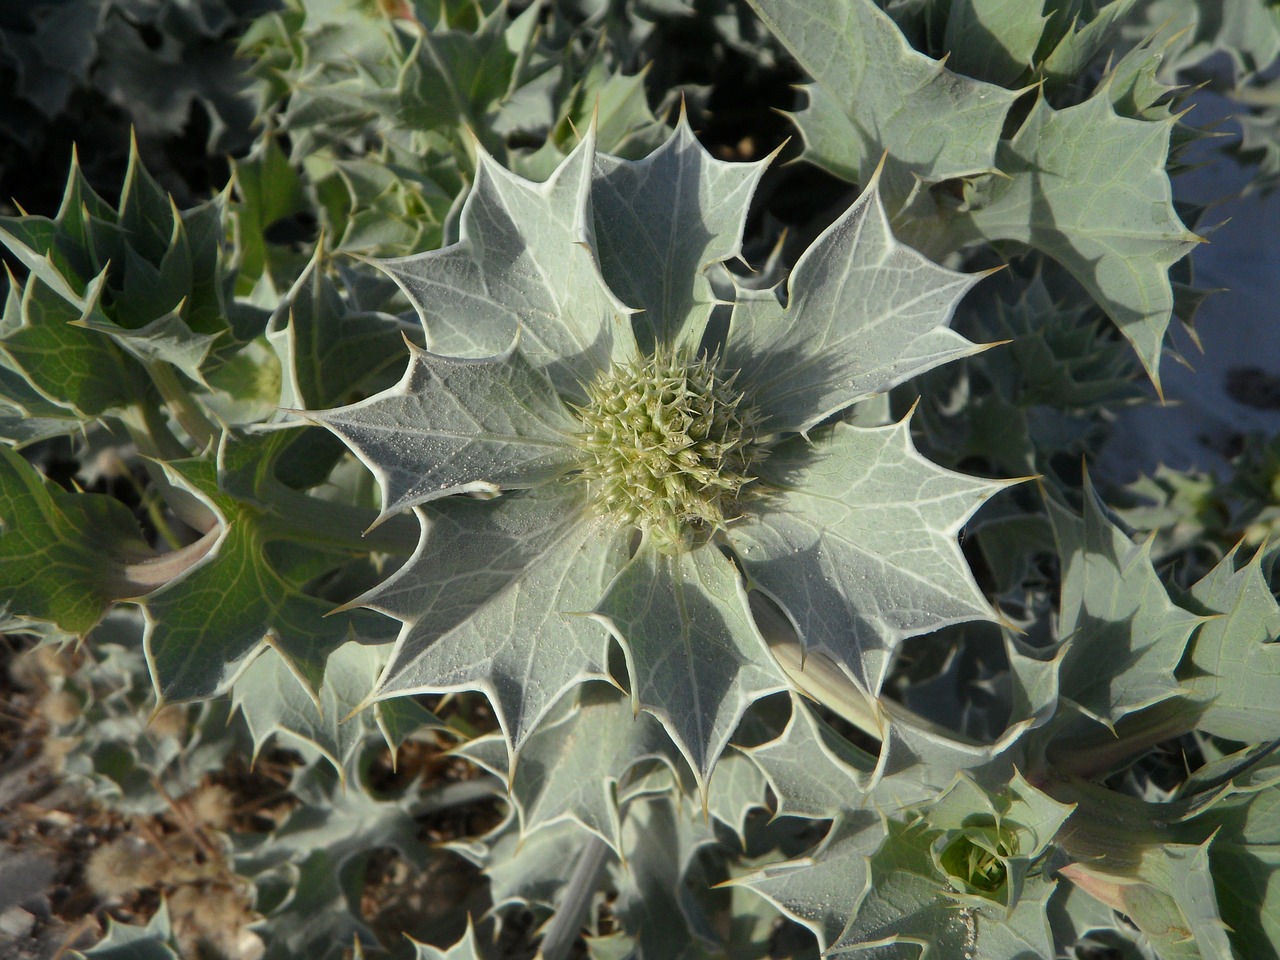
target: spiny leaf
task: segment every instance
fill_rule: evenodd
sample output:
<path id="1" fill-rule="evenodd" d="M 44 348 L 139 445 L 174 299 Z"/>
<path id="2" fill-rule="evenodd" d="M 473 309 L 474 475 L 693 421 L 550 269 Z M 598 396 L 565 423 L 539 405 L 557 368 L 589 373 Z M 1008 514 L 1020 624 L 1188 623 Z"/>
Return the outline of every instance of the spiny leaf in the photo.
<path id="1" fill-rule="evenodd" d="M 771 865 L 734 880 L 769 900 L 785 913 L 812 931 L 824 951 L 837 940 L 865 896 L 871 881 L 870 859 L 886 840 L 888 826 L 874 809 L 852 810 L 833 826 L 822 842 L 806 857 Z"/>
<path id="2" fill-rule="evenodd" d="M 306 414 L 340 435 L 374 473 L 383 492 L 382 517 L 451 494 L 537 486 L 567 473 L 579 456 L 571 435 L 577 426 L 547 377 L 529 363 L 523 351 L 514 343 L 506 353 L 487 360 L 456 359 L 412 348 L 409 366 L 399 385 L 348 407 Z"/>
<path id="3" fill-rule="evenodd" d="M 695 885 L 689 875 L 695 869 L 698 850 L 715 842 L 714 834 L 698 812 L 672 797 L 663 795 L 634 804 L 624 825 L 623 844 L 631 853 L 624 873 L 617 877 L 618 890 L 614 910 L 626 930 L 637 937 L 640 956 L 681 960 L 708 960 L 717 954 L 711 949 L 715 935 L 690 894 Z"/>
<path id="4" fill-rule="evenodd" d="M 91 314 L 102 291 L 101 275 L 88 285 L 84 301 L 68 301 L 34 274 L 23 289 L 19 317 L 10 317 L 6 308 L 5 333 L 0 345 L 9 362 L 41 396 L 53 404 L 71 411 L 81 419 L 88 419 L 125 406 L 134 398 L 130 387 L 143 378 L 135 364 L 102 335 L 78 325 Z"/>
<path id="5" fill-rule="evenodd" d="M 649 352 L 656 343 L 699 345 L 715 299 L 705 274 L 706 267 L 738 256 L 748 205 L 768 160 L 752 164 L 719 162 L 700 147 L 683 115 L 674 134 L 644 160 L 628 161 L 598 153 L 592 191 L 592 207 L 596 222 L 595 236 L 603 278 L 622 301 L 641 312 L 634 317 L 639 348 Z"/>
<path id="6" fill-rule="evenodd" d="M 350 399 L 373 373 L 396 361 L 395 350 L 402 341 L 399 320 L 389 315 L 352 309 L 325 273 L 326 255 L 322 245 L 317 245 L 314 256 L 271 318 L 266 337 L 280 358 L 283 377 L 280 406 L 319 410 Z"/>
<path id="7" fill-rule="evenodd" d="M 878 179 L 870 184 L 853 204 L 802 256 L 788 280 L 785 306 L 771 290 L 754 295 L 742 290 L 734 309 L 726 353 L 727 368 L 740 370 L 743 381 L 751 383 L 751 400 L 765 417 L 767 429 L 803 432 L 849 404 L 885 391 L 913 375 L 981 349 L 947 327 L 957 303 L 982 275 L 964 275 L 938 266 L 894 238 L 880 200 Z"/>
<path id="8" fill-rule="evenodd" d="M 996 168 L 996 151 L 1004 119 L 1017 93 L 959 75 L 911 48 L 893 21 L 871 0 L 749 0 L 750 5 L 816 82 L 805 88 L 810 104 L 795 117 L 806 141 L 806 157 L 825 169 L 856 182 L 868 183 L 883 152 L 888 151 L 889 191 L 899 200 L 907 194 L 913 176 L 932 182 L 987 172 Z"/>
<path id="9" fill-rule="evenodd" d="M 1034 59 L 1050 16 L 1044 15 L 1041 5 L 1013 0 L 959 0 L 950 4 L 942 46 L 949 54 L 946 61 L 948 68 L 962 74 L 1002 86 L 1011 86 L 1027 72 Z"/>
<path id="10" fill-rule="evenodd" d="M 782 734 L 773 740 L 745 751 L 748 757 L 764 771 L 777 800 L 777 815 L 840 820 L 854 813 L 871 787 L 877 759 L 855 747 L 837 733 L 797 696 L 792 694 L 792 715 Z"/>
<path id="11" fill-rule="evenodd" d="M 285 659 L 273 649 L 264 650 L 236 680 L 231 701 L 243 715 L 253 738 L 255 759 L 270 738 L 280 733 L 318 749 L 344 780 L 358 749 L 372 735 L 377 736 L 378 712 L 387 706 L 416 715 L 399 717 L 403 725 L 444 727 L 432 714 L 410 699 L 390 705 L 378 705 L 351 718 L 350 714 L 363 702 L 384 666 L 385 651 L 378 646 L 349 642 L 334 650 L 325 662 L 324 679 L 315 698 L 297 682 Z M 393 752 L 399 743 L 389 744 Z"/>
<path id="12" fill-rule="evenodd" d="M 266 549 L 268 542 L 289 538 L 272 519 L 272 505 L 279 482 L 273 476 L 274 462 L 290 439 L 288 430 L 257 436 L 223 434 L 215 461 L 195 458 L 163 464 L 170 481 L 196 496 L 216 514 L 221 531 L 204 557 L 180 577 L 149 596 L 144 605 L 147 618 L 146 646 L 157 692 L 163 699 L 176 700 L 213 696 L 225 690 L 253 652 L 268 640 L 290 663 L 298 680 L 312 690 L 318 688 L 328 654 L 348 639 L 362 622 L 376 636 L 376 627 L 364 613 L 330 615 L 333 605 L 304 594 L 300 584 L 333 564 L 332 555 L 309 547 L 307 563 L 321 562 L 321 569 L 289 572 L 284 554 Z"/>
<path id="13" fill-rule="evenodd" d="M 1183 686 L 1193 695 L 1207 701 L 1196 727 L 1216 736 L 1252 744 L 1280 738 L 1280 618 L 1280 608 L 1262 571 L 1262 550 L 1238 570 L 1235 549 L 1192 588 L 1192 595 L 1206 611 L 1216 615 L 1201 625 L 1187 651 L 1187 660 L 1181 669 Z"/>
<path id="14" fill-rule="evenodd" d="M 611 584 L 594 611 L 618 638 L 626 655 L 635 701 L 658 718 L 689 762 L 703 791 L 711 771 L 749 704 L 765 694 L 786 688 L 786 681 L 748 613 L 744 586 L 735 567 L 712 544 L 672 555 L 662 553 L 646 540 Z"/>
<path id="15" fill-rule="evenodd" d="M 430 945 L 411 940 L 414 948 L 414 960 L 481 960 L 482 955 L 477 947 L 474 929 L 468 917 L 467 929 L 464 936 L 445 950 L 441 950 Z"/>
<path id="16" fill-rule="evenodd" d="M 1201 619 L 1173 604 L 1150 562 L 1150 542 L 1137 546 L 1107 519 L 1092 485 L 1086 485 L 1083 518 L 1078 518 L 1052 500 L 1048 501 L 1050 517 L 1059 546 L 1063 571 L 1059 629 L 1066 645 L 1059 676 L 1060 694 L 1099 721 L 1110 724 L 1129 713 L 1185 693 L 1174 674 L 1185 650 L 1188 639 Z"/>
<path id="17" fill-rule="evenodd" d="M 844 667 L 872 694 L 878 693 L 895 646 L 905 637 L 951 623 L 995 616 L 968 569 L 955 537 L 977 507 L 1006 483 L 966 477 L 935 466 L 916 452 L 905 421 L 875 430 L 839 424 L 814 435 L 812 443 L 798 437 L 781 444 L 759 468 L 760 499 L 730 534 L 752 585 L 764 590 L 789 614 L 807 650 L 824 652 Z"/>
<path id="18" fill-rule="evenodd" d="M 1103 861 L 1097 865 L 1078 863 L 1064 869 L 1063 874 L 1103 902 L 1127 916 L 1155 945 L 1161 957 L 1170 960 L 1204 960 L 1234 956 L 1217 904 L 1210 867 L 1211 842 L 1199 844 L 1151 844 L 1142 850 L 1140 864 L 1133 874 L 1111 874 Z"/>
<path id="19" fill-rule="evenodd" d="M 544 184 L 533 184 L 506 171 L 482 154 L 476 180 L 463 209 L 460 243 L 430 253 L 376 262 L 401 285 L 422 319 L 430 350 L 453 356 L 490 356 L 508 348 L 519 334 L 521 351 L 537 369 L 545 371 L 562 395 L 581 397 L 582 383 L 615 358 L 626 357 L 634 348 L 629 329 L 621 322 L 628 312 L 605 286 L 587 246 L 591 233 L 590 185 L 594 162 L 594 139 L 589 135 Z"/>
<path id="20" fill-rule="evenodd" d="M 1049 88 L 1056 89 L 1074 82 L 1098 56 L 1102 54 L 1115 39 L 1125 19 L 1136 4 L 1138 0 L 1109 0 L 1095 10 L 1093 18 L 1080 26 L 1081 14 L 1088 12 L 1075 5 L 1070 8 L 1060 6 L 1056 12 L 1060 20 L 1057 25 L 1062 31 L 1061 37 L 1039 67 Z"/>
<path id="21" fill-rule="evenodd" d="M 555 490 L 505 496 L 492 503 L 452 498 L 418 509 L 424 532 L 418 551 L 399 571 L 360 601 L 405 622 L 375 695 L 380 698 L 418 692 L 481 689 L 489 696 L 511 748 L 517 751 L 566 689 L 587 679 L 607 677 L 608 634 L 586 616 L 625 559 L 625 535 L 599 526 L 582 515 L 582 505 L 553 494 Z"/>
<path id="22" fill-rule="evenodd" d="M 1079 105 L 1054 111 L 1041 95 L 1015 137 L 1001 148 L 998 166 L 1007 177 L 987 179 L 966 191 L 968 211 L 956 214 L 952 228 L 969 240 L 1015 240 L 1033 246 L 1057 260 L 1085 287 L 1132 344 L 1153 382 L 1159 388 L 1159 359 L 1174 305 L 1168 270 L 1200 240 L 1182 225 L 1172 205 L 1171 187 L 1165 170 L 1172 122 L 1143 122 L 1116 115 L 1109 98 L 1101 93 Z"/>
<path id="23" fill-rule="evenodd" d="M 567 696 L 560 709 L 545 720 L 523 746 L 513 772 L 507 772 L 505 747 L 501 752 L 500 766 L 477 755 L 477 747 L 483 748 L 483 741 L 472 741 L 455 751 L 463 757 L 473 757 L 499 775 L 509 778 L 509 788 L 519 816 L 522 837 L 567 819 L 605 840 L 619 857 L 627 857 L 621 841 L 621 811 L 635 794 L 627 776 L 637 764 L 656 760 L 673 768 L 678 761 L 673 748 L 661 726 L 648 714 L 637 715 L 624 695 L 600 683 L 583 684 Z"/>

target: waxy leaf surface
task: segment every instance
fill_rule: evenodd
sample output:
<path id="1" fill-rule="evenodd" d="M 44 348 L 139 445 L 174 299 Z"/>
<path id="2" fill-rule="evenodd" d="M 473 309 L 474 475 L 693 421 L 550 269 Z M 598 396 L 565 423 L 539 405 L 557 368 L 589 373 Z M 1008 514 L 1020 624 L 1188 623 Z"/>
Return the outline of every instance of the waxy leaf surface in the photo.
<path id="1" fill-rule="evenodd" d="M 508 348 L 519 335 L 520 349 L 536 369 L 545 370 L 560 394 L 580 398 L 582 383 L 616 356 L 630 355 L 634 344 L 624 308 L 604 283 L 589 248 L 592 233 L 590 195 L 595 140 L 588 136 L 545 183 L 535 184 L 510 173 L 482 154 L 476 180 L 463 209 L 460 243 L 424 254 L 377 262 L 397 281 L 424 320 L 428 347 L 439 354 L 470 357 L 495 355 Z"/>
<path id="2" fill-rule="evenodd" d="M 735 305 L 725 358 L 726 369 L 738 370 L 752 402 L 765 417 L 766 430 L 803 431 L 854 402 L 885 391 L 909 377 L 980 349 L 947 327 L 956 304 L 980 276 L 961 274 L 938 266 L 893 238 L 880 200 L 877 179 L 801 257 L 787 283 L 787 304 L 781 305 L 772 290 L 750 296 L 745 290 Z"/>
<path id="3" fill-rule="evenodd" d="M 1078 518 L 1051 500 L 1048 505 L 1063 568 L 1060 628 L 1066 647 L 1059 676 L 1060 694 L 1103 723 L 1113 723 L 1128 713 L 1184 693 L 1174 674 L 1181 660 L 1189 638 L 1201 618 L 1173 604 L 1151 563 L 1150 544 L 1136 545 L 1106 518 L 1092 486 L 1086 486 L 1083 518 Z"/>
<path id="4" fill-rule="evenodd" d="M 635 319 L 641 350 L 652 350 L 654 344 L 683 342 L 696 349 L 715 300 L 704 272 L 710 265 L 735 258 L 740 252 L 740 239 L 751 197 L 768 162 L 732 163 L 717 160 L 702 149 L 683 117 L 674 135 L 660 148 L 642 160 L 630 161 L 597 153 L 591 205 L 596 219 L 595 238 L 603 276 L 610 288 L 627 305 L 642 312 Z"/>
<path id="5" fill-rule="evenodd" d="M 646 541 L 609 587 L 595 611 L 623 645 L 637 701 L 660 720 L 688 760 L 702 788 L 748 705 L 760 696 L 785 688 L 786 683 L 748 611 L 744 587 L 736 569 L 713 544 L 672 555 L 660 552 Z"/>
<path id="6" fill-rule="evenodd" d="M 884 152 L 888 151 L 889 179 L 895 194 L 908 189 L 912 175 L 931 182 L 994 170 L 997 145 L 1006 113 L 1018 94 L 953 73 L 941 63 L 913 50 L 893 20 L 870 0 L 749 0 L 750 5 L 816 82 L 806 89 L 810 104 L 795 117 L 805 137 L 807 158 L 836 174 L 866 184 Z"/>
<path id="7" fill-rule="evenodd" d="M 547 377 L 528 363 L 523 353 L 515 344 L 504 354 L 487 360 L 446 357 L 411 348 L 410 364 L 398 386 L 347 407 L 307 414 L 340 435 L 373 471 L 383 492 L 382 517 L 450 494 L 536 486 L 561 476 L 575 464 L 577 453 L 571 434 L 576 425 Z"/>
<path id="8" fill-rule="evenodd" d="M 815 434 L 812 443 L 798 436 L 777 447 L 759 469 L 762 492 L 750 513 L 730 533 L 751 583 L 774 598 L 793 621 L 807 650 L 821 651 L 846 668 L 869 693 L 878 693 L 895 646 L 904 637 L 955 622 L 995 617 L 966 564 L 956 539 L 961 526 L 986 499 L 1007 484 L 960 475 L 934 465 L 916 452 L 905 421 L 882 428 L 858 428 L 839 424 Z"/>
<path id="9" fill-rule="evenodd" d="M 512 749 L 518 749 L 559 698 L 572 684 L 607 677 L 608 632 L 587 616 L 624 560 L 625 536 L 584 518 L 581 503 L 555 487 L 486 502 L 457 498 L 420 508 L 424 531 L 419 550 L 401 569 L 361 601 L 406 623 L 375 693 L 377 697 L 478 688 L 488 694 Z"/>

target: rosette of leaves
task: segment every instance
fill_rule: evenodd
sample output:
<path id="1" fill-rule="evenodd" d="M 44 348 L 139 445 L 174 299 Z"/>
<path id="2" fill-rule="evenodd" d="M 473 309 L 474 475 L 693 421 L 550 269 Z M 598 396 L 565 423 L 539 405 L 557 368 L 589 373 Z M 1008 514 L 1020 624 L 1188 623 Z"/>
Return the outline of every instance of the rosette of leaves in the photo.
<path id="1" fill-rule="evenodd" d="M 713 160 L 683 123 L 662 147 L 640 162 L 597 153 L 590 134 L 543 184 L 523 180 L 484 155 L 462 214 L 460 242 L 436 251 L 377 263 L 399 283 L 422 317 L 428 349 L 411 348 L 410 366 L 398 385 L 352 405 L 305 414 L 338 434 L 372 470 L 381 488 L 383 519 L 411 507 L 422 525 L 420 546 L 404 567 L 358 601 L 404 622 L 372 700 L 428 691 L 478 689 L 488 695 L 514 755 L 565 691 L 588 679 L 610 679 L 610 637 L 621 648 L 632 703 L 660 720 L 705 789 L 706 780 L 749 703 L 787 684 L 749 612 L 748 593 L 755 590 L 779 604 L 808 651 L 824 651 L 873 695 L 901 638 L 949 623 L 993 616 L 955 542 L 960 526 L 1002 483 L 944 471 L 915 452 L 907 420 L 873 429 L 832 420 L 848 407 L 932 366 L 982 349 L 946 327 L 957 300 L 980 278 L 944 269 L 894 240 L 873 183 L 798 261 L 785 290 L 743 291 L 720 323 L 705 269 L 737 255 L 748 203 L 766 163 L 734 164 Z"/>

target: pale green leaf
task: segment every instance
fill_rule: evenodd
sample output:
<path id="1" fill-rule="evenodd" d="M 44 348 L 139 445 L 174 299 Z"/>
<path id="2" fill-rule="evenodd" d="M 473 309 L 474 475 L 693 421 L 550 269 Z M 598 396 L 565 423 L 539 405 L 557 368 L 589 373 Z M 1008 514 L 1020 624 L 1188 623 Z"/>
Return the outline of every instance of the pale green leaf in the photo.
<path id="1" fill-rule="evenodd" d="M 612 908 L 626 930 L 637 938 L 640 956 L 676 960 L 709 960 L 719 954 L 711 947 L 717 938 L 691 894 L 697 882 L 693 875 L 697 852 L 702 847 L 715 844 L 715 836 L 700 811 L 671 797 L 655 797 L 632 805 L 624 825 L 623 842 L 629 853 L 624 872 L 619 868 L 617 898 Z"/>
<path id="2" fill-rule="evenodd" d="M 768 866 L 734 881 L 747 887 L 767 899 L 788 915 L 812 931 L 824 950 L 836 941 L 868 892 L 871 881 L 871 858 L 886 840 L 888 826 L 875 810 L 852 810 L 838 822 L 809 856 Z"/>
<path id="3" fill-rule="evenodd" d="M 958 301 L 982 275 L 961 274 L 938 266 L 893 238 L 875 182 L 806 250 L 788 280 L 785 307 L 773 291 L 752 294 L 742 290 L 734 309 L 724 362 L 729 370 L 740 370 L 741 385 L 764 418 L 767 430 L 805 431 L 836 412 L 933 367 L 981 349 L 947 327 Z"/>
<path id="4" fill-rule="evenodd" d="M 1040 70 L 1052 90 L 1076 82 L 1084 70 L 1112 44 L 1125 18 L 1136 5 L 1137 0 L 1110 0 L 1101 5 L 1092 19 L 1081 26 L 1078 19 L 1060 25 L 1065 29 L 1059 41 L 1040 66 Z M 1059 17 L 1066 17 L 1068 9 L 1060 7 Z"/>
<path id="5" fill-rule="evenodd" d="M 566 698 L 565 707 L 547 718 L 522 746 L 509 785 L 524 836 L 564 820 L 571 820 L 606 841 L 620 857 L 625 855 L 620 836 L 620 809 L 629 798 L 628 774 L 637 764 L 656 760 L 673 767 L 678 761 L 669 738 L 656 720 L 644 713 L 637 715 L 625 695 L 603 684 L 589 683 L 581 685 Z M 457 754 L 471 757 L 474 743 L 459 747 Z M 484 764 L 491 769 L 496 765 L 490 760 Z"/>
<path id="6" fill-rule="evenodd" d="M 601 841 L 577 824 L 565 820 L 524 838 L 515 827 L 514 820 L 491 844 L 486 852 L 479 858 L 489 881 L 495 912 L 513 904 L 530 909 L 540 915 L 545 915 L 557 907 L 570 884 L 578 863 L 586 849 Z"/>
<path id="7" fill-rule="evenodd" d="M 1132 873 L 1110 873 L 1105 857 L 1096 864 L 1084 863 L 1072 864 L 1064 874 L 1088 892 L 1127 916 L 1150 940 L 1165 960 L 1207 960 L 1235 957 L 1218 906 L 1211 869 L 1211 840 L 1198 844 L 1163 843 L 1149 844 L 1141 849 L 1139 863 Z"/>
<path id="8" fill-rule="evenodd" d="M 375 263 L 398 282 L 421 317 L 430 350 L 454 356 L 490 356 L 508 348 L 519 334 L 521 350 L 536 368 L 545 371 L 559 392 L 570 397 L 582 397 L 582 384 L 616 358 L 629 356 L 635 349 L 627 318 L 629 311 L 604 284 L 589 248 L 592 233 L 590 191 L 594 160 L 594 138 L 589 135 L 544 184 L 534 184 L 506 171 L 482 154 L 474 185 L 462 211 L 461 242 L 437 251 Z"/>
<path id="9" fill-rule="evenodd" d="M 795 117 L 806 139 L 806 157 L 831 172 L 865 184 L 887 150 L 891 193 L 904 196 L 912 176 L 931 182 L 988 172 L 996 167 L 996 150 L 1005 116 L 1018 94 L 959 75 L 911 48 L 894 21 L 871 0 L 749 0 L 750 5 L 814 80 L 809 106 Z M 814 129 L 825 131 L 818 137 L 809 136 Z"/>
<path id="10" fill-rule="evenodd" d="M 361 601 L 405 622 L 375 694 L 379 698 L 413 693 L 479 689 L 489 697 L 510 745 L 517 751 L 567 688 L 588 679 L 607 678 L 608 632 L 584 614 L 592 611 L 609 580 L 625 561 L 626 534 L 584 517 L 581 500 L 555 486 L 526 494 L 512 494 L 487 503 L 458 497 L 419 509 L 424 530 L 418 551 L 403 567 Z"/>
<path id="11" fill-rule="evenodd" d="M 377 705 L 352 717 L 348 715 L 362 704 L 385 664 L 385 647 L 349 642 L 333 651 L 328 657 L 317 699 L 297 682 L 285 660 L 271 648 L 263 651 L 236 680 L 231 701 L 244 717 L 254 742 L 255 758 L 274 735 L 288 736 L 319 750 L 344 780 L 358 749 L 372 735 L 377 737 Z M 419 725 L 444 726 L 428 712 L 419 707 Z"/>
<path id="12" fill-rule="evenodd" d="M 145 926 L 136 926 L 122 923 L 109 916 L 105 936 L 96 944 L 82 952 L 72 951 L 71 956 L 88 960 L 179 960 L 179 955 L 174 948 L 173 932 L 167 902 L 162 898 L 159 907 Z"/>
<path id="13" fill-rule="evenodd" d="M 410 346 L 410 363 L 398 385 L 347 407 L 305 414 L 337 433 L 375 474 L 383 495 L 382 518 L 406 508 L 458 493 L 532 487 L 566 474 L 576 463 L 579 455 L 572 436 L 578 425 L 546 376 L 529 363 L 522 349 L 513 342 L 503 354 L 484 360 L 440 356 Z"/>
<path id="14" fill-rule="evenodd" d="M 745 752 L 763 771 L 777 798 L 777 815 L 839 820 L 858 809 L 871 786 L 877 759 L 852 745 L 815 714 L 805 701 L 792 694 L 792 715 L 781 735 L 773 740 Z"/>
<path id="15" fill-rule="evenodd" d="M 1129 713 L 1185 693 L 1174 674 L 1191 634 L 1202 619 L 1174 605 L 1151 564 L 1151 541 L 1138 546 L 1108 520 L 1095 492 L 1087 484 L 1083 518 L 1079 518 L 1050 499 L 1048 507 L 1063 567 L 1059 628 L 1065 647 L 1059 675 L 1059 694 L 1104 723 L 1113 723 Z"/>
<path id="16" fill-rule="evenodd" d="M 1192 588 L 1192 595 L 1209 613 L 1217 614 L 1200 627 L 1188 650 L 1189 662 L 1184 665 L 1183 686 L 1199 699 L 1207 701 L 1196 727 L 1219 737 L 1253 743 L 1280 738 L 1280 622 L 1280 608 L 1262 570 L 1262 550 L 1237 571 L 1234 550 Z"/>
<path id="17" fill-rule="evenodd" d="M 1029 70 L 1050 17 L 1044 15 L 1042 5 L 1021 0 L 957 0 L 950 5 L 943 40 L 948 69 L 1001 86 L 1011 86 Z"/>
<path id="18" fill-rule="evenodd" d="M 807 651 L 821 651 L 846 668 L 870 693 L 878 693 L 894 649 L 903 638 L 952 623 L 995 617 L 961 554 L 957 534 L 973 512 L 1006 483 L 967 477 L 935 466 L 915 450 L 906 420 L 881 428 L 859 428 L 838 424 L 815 434 L 811 442 L 799 436 L 776 447 L 759 469 L 759 498 L 743 521 L 731 528 L 731 539 L 753 586 L 764 590 L 789 614 Z"/>
<path id="19" fill-rule="evenodd" d="M 999 166 L 1005 178 L 990 178 L 968 192 L 968 211 L 956 214 L 953 228 L 969 240 L 1015 240 L 1040 250 L 1060 262 L 1095 299 L 1134 347 L 1153 382 L 1159 387 L 1159 360 L 1174 303 L 1168 270 L 1200 240 L 1181 223 L 1172 204 L 1172 189 L 1165 169 L 1173 120 L 1150 123 L 1117 115 L 1108 97 L 1101 93 L 1079 105 L 1054 111 L 1041 96 L 1013 139 L 1001 147 Z"/>
<path id="20" fill-rule="evenodd" d="M 598 153 L 592 193 L 596 246 L 604 279 L 623 302 L 641 312 L 634 317 L 640 348 L 649 352 L 656 343 L 682 343 L 697 348 L 715 300 L 704 271 L 713 264 L 739 256 L 747 208 L 767 162 L 731 163 L 716 160 L 699 144 L 683 115 L 674 134 L 656 151 L 636 162 Z"/>
<path id="21" fill-rule="evenodd" d="M 752 812 L 767 808 L 766 793 L 768 783 L 759 765 L 740 750 L 731 748 L 721 755 L 708 785 L 707 800 L 708 813 L 734 831 L 745 844 L 747 821 Z"/>
<path id="22" fill-rule="evenodd" d="M 658 718 L 689 762 L 701 790 L 747 708 L 755 699 L 786 687 L 786 680 L 749 614 L 745 589 L 737 570 L 715 545 L 709 543 L 675 554 L 660 553 L 646 537 L 628 565 L 618 574 L 594 609 L 597 616 L 606 623 L 622 645 L 632 683 L 632 693 L 640 707 Z"/>
<path id="23" fill-rule="evenodd" d="M 171 364 L 198 382 L 203 380 L 201 369 L 220 336 L 194 332 L 178 311 L 170 311 L 137 328 L 123 327 L 110 321 L 101 310 L 96 309 L 74 323 L 98 334 L 109 336 L 124 350 L 142 362 L 158 362 Z"/>

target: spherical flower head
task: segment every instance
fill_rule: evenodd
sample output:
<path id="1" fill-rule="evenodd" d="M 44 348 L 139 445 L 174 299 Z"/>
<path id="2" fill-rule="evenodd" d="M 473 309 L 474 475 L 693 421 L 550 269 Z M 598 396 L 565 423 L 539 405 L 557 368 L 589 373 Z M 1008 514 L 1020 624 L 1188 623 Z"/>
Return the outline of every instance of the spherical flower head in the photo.
<path id="1" fill-rule="evenodd" d="M 677 349 L 660 347 L 652 354 L 605 370 L 586 386 L 587 403 L 573 407 L 583 426 L 577 438 L 583 457 L 574 478 L 587 484 L 595 511 L 618 524 L 639 527 L 662 549 L 671 551 L 689 547 L 734 517 L 745 487 L 753 478 L 750 467 L 764 455 L 756 436 L 760 417 L 735 387 L 736 375 L 722 376 L 715 356 L 690 359 Z"/>

